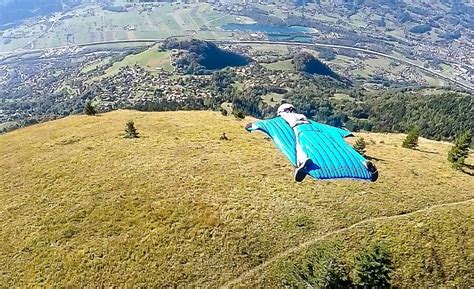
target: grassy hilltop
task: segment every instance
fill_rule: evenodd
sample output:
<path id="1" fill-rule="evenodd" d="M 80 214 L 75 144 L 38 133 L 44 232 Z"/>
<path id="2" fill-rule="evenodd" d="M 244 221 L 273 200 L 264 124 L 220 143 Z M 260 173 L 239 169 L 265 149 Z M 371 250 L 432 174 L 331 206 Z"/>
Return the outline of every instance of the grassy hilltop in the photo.
<path id="1" fill-rule="evenodd" d="M 146 113 L 131 111 L 116 111 L 95 117 L 75 116 L 20 129 L 0 136 L 0 287 L 32 285 L 104 285 L 177 285 L 216 286 L 220 285 L 267 286 L 294 284 L 305 286 L 302 277 L 321 248 L 337 247 L 341 258 L 350 266 L 352 257 L 373 241 L 383 242 L 389 248 L 395 268 L 391 275 L 393 284 L 401 287 L 447 285 L 466 287 L 472 284 L 472 227 L 474 208 L 474 177 L 452 170 L 446 159 L 450 144 L 421 139 L 418 151 L 400 148 L 404 135 L 386 134 L 360 134 L 368 141 L 367 154 L 373 158 L 382 173 L 377 184 L 350 181 L 324 182 L 308 180 L 300 184 L 292 182 L 292 167 L 263 135 L 246 133 L 243 128 L 244 122 L 212 112 L 180 112 Z M 141 135 L 139 139 L 122 139 L 125 122 L 132 118 Z M 218 139 L 225 131 L 230 141 Z"/>

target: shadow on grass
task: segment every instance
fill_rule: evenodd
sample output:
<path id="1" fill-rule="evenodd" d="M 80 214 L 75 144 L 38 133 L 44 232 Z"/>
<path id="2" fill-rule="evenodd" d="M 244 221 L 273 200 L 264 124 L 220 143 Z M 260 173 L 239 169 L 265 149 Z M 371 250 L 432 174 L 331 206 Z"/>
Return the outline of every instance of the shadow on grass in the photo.
<path id="1" fill-rule="evenodd" d="M 474 170 L 474 165 L 468 164 L 464 164 L 464 166 L 471 170 Z"/>
<path id="2" fill-rule="evenodd" d="M 428 150 L 414 149 L 416 150 L 423 153 L 434 154 L 439 154 L 439 152 L 427 151 Z"/>
<path id="3" fill-rule="evenodd" d="M 464 168 L 461 169 L 462 172 L 468 175 L 473 176 L 474 176 L 474 165 L 466 164 L 464 164 Z"/>
<path id="4" fill-rule="evenodd" d="M 474 171 L 470 171 L 463 169 L 460 171 L 470 176 L 474 176 Z"/>
<path id="5" fill-rule="evenodd" d="M 378 161 L 383 162 L 386 160 L 378 158 L 365 155 L 365 158 L 371 161 Z"/>

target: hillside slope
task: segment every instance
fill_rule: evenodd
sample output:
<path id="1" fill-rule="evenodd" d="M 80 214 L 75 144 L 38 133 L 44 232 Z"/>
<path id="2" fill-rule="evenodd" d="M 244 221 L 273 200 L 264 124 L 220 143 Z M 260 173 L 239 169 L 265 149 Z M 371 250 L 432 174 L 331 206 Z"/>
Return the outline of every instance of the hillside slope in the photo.
<path id="1" fill-rule="evenodd" d="M 263 135 L 246 133 L 243 128 L 244 122 L 212 112 L 182 112 L 144 113 L 132 111 L 117 111 L 95 117 L 75 116 L 25 128 L 0 136 L 0 284 L 5 287 L 27 285 L 170 285 L 218 286 L 223 284 L 264 285 L 298 284 L 301 267 L 322 245 L 337 242 L 347 260 L 372 240 L 382 240 L 389 245 L 395 267 L 392 277 L 395 285 L 406 287 L 416 284 L 422 287 L 438 284 L 468 286 L 472 280 L 472 272 L 468 265 L 472 258 L 468 249 L 472 247 L 472 227 L 468 223 L 474 212 L 474 177 L 451 170 L 446 160 L 449 144 L 421 139 L 419 152 L 400 148 L 403 135 L 361 134 L 368 140 L 368 155 L 373 157 L 382 174 L 376 184 L 348 181 L 330 182 L 306 181 L 300 184 L 292 182 L 292 168 Z M 133 118 L 142 138 L 132 140 L 121 137 L 125 122 Z M 218 140 L 223 131 L 229 136 L 229 141 Z M 391 219 L 373 219 L 384 216 L 397 216 Z"/>

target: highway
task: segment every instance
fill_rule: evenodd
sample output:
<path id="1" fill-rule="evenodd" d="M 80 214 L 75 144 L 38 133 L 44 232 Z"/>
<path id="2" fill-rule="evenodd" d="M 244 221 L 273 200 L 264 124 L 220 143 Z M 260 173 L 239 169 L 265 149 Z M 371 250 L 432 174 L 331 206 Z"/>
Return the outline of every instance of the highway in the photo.
<path id="1" fill-rule="evenodd" d="M 254 44 L 277 45 L 285 45 L 309 47 L 320 47 L 340 49 L 346 49 L 365 53 L 379 56 L 398 61 L 405 64 L 418 68 L 418 69 L 444 80 L 454 83 L 463 88 L 474 92 L 474 86 L 466 84 L 455 79 L 444 75 L 440 73 L 424 67 L 416 63 L 390 55 L 368 49 L 351 46 L 340 45 L 320 43 L 292 42 L 286 41 L 267 41 L 233 40 L 222 40 L 208 39 L 211 41 L 220 44 L 228 44 L 243 45 Z M 3 58 L 0 57 L 0 64 L 4 59 L 24 54 L 30 54 L 71 48 L 82 47 L 88 47 L 111 44 L 134 43 L 158 43 L 163 41 L 166 39 L 161 38 L 159 39 L 142 39 L 122 40 L 118 40 L 95 42 L 86 43 L 73 45 L 39 49 L 10 52 L 0 52 L 0 55 L 7 55 Z"/>

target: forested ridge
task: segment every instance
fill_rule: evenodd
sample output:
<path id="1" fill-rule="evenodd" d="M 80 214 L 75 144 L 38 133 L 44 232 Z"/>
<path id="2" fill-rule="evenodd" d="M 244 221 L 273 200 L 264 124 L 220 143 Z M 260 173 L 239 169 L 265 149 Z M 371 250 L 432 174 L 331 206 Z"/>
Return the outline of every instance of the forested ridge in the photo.
<path id="1" fill-rule="evenodd" d="M 327 65 L 323 63 L 318 59 L 315 58 L 314 55 L 308 52 L 302 52 L 295 55 L 292 61 L 295 67 L 295 70 L 298 71 L 311 74 L 330 76 L 334 78 L 339 78 L 339 76 L 330 69 Z"/>
<path id="2" fill-rule="evenodd" d="M 369 109 L 369 120 L 372 122 L 374 131 L 405 131 L 413 126 L 419 127 L 423 136 L 439 140 L 444 139 L 452 140 L 456 133 L 466 129 L 474 132 L 474 99 L 472 95 L 465 95 L 448 92 L 437 95 L 421 95 L 414 93 L 385 93 L 376 97 L 365 97 L 367 105 Z"/>

